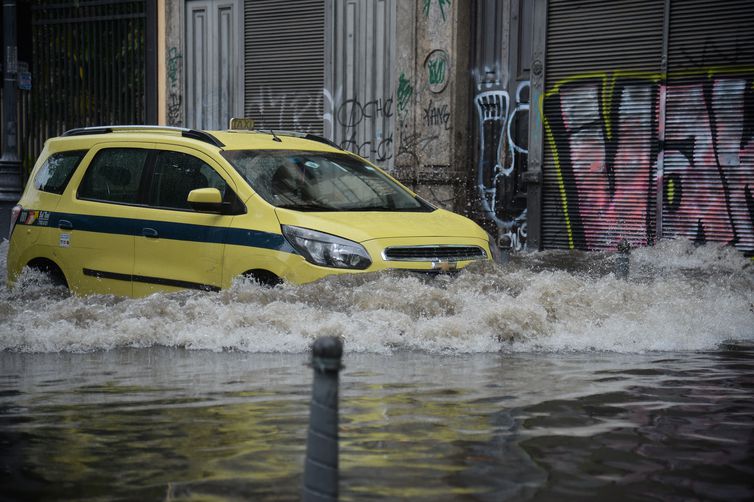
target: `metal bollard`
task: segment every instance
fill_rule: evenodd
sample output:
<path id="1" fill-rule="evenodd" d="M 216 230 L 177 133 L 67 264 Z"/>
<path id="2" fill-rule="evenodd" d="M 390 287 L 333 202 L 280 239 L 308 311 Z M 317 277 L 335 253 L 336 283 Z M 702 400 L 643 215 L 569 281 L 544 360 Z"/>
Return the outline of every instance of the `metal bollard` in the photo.
<path id="1" fill-rule="evenodd" d="M 624 238 L 618 245 L 618 254 L 615 259 L 615 274 L 617 278 L 626 280 L 628 278 L 629 272 L 630 253 L 631 247 L 629 242 Z"/>
<path id="2" fill-rule="evenodd" d="M 341 362 L 343 347 L 341 340 L 335 337 L 324 337 L 316 340 L 312 347 L 311 367 L 314 371 L 314 376 L 307 443 L 302 499 L 306 502 L 315 501 L 332 501 L 338 499 L 338 396 L 339 372 L 342 367 Z"/>

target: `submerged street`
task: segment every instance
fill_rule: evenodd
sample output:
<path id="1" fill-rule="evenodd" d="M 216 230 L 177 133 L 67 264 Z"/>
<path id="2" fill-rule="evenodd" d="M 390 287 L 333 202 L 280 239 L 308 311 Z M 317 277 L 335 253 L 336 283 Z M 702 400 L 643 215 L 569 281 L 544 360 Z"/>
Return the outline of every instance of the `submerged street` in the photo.
<path id="1" fill-rule="evenodd" d="M 315 337 L 340 335 L 345 346 L 340 402 L 340 491 L 342 500 L 383 499 L 470 500 L 657 498 L 744 500 L 754 495 L 752 470 L 754 421 L 754 268 L 733 249 L 675 241 L 633 251 L 628 282 L 613 277 L 613 255 L 546 252 L 517 256 L 502 268 L 483 267 L 433 279 L 392 273 L 334 278 L 303 286 L 284 285 L 270 290 L 245 282 L 219 293 L 185 292 L 130 299 L 105 296 L 75 297 L 29 272 L 12 290 L 3 285 L 0 294 L 0 471 L 1 499 L 96 500 L 299 499 L 311 385 L 307 351 Z"/>

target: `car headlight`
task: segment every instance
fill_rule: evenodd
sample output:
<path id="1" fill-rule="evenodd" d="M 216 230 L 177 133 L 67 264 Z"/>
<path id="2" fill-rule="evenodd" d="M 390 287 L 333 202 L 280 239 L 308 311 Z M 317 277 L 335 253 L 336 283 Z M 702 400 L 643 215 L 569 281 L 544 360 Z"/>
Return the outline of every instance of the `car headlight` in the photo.
<path id="1" fill-rule="evenodd" d="M 372 262 L 370 256 L 363 246 L 355 242 L 332 235 L 300 227 L 281 225 L 282 233 L 291 245 L 295 249 L 309 262 L 317 265 L 338 268 L 363 270 L 369 267 Z"/>

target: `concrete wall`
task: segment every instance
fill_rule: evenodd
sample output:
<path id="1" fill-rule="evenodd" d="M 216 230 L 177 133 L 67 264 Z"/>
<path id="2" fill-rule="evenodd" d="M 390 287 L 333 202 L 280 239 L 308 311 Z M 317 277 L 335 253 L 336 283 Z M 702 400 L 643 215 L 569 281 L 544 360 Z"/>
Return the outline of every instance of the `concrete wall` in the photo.
<path id="1" fill-rule="evenodd" d="M 470 11 L 468 2 L 451 2 L 447 0 L 418 1 L 400 0 L 397 5 L 396 48 L 397 81 L 395 87 L 396 129 L 394 139 L 396 176 L 427 199 L 449 209 L 465 210 L 466 190 L 473 168 L 472 161 L 469 80 Z"/>

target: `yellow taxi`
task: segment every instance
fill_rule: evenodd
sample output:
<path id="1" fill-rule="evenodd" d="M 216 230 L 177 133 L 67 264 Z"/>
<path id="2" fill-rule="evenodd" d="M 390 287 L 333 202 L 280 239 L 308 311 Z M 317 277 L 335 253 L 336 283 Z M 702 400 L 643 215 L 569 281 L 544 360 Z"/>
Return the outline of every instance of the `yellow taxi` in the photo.
<path id="1" fill-rule="evenodd" d="M 315 135 L 247 130 L 207 131 L 157 126 L 112 126 L 71 130 L 47 142 L 33 170 L 22 197 L 12 213 L 7 275 L 11 285 L 25 266 L 40 269 L 78 294 L 103 293 L 134 296 L 186 288 L 213 291 L 230 287 L 235 277 L 245 275 L 265 284 L 310 282 L 331 274 L 369 272 L 390 269 L 436 272 L 460 269 L 477 260 L 492 260 L 495 249 L 488 234 L 471 220 L 427 203 L 374 165 Z"/>

